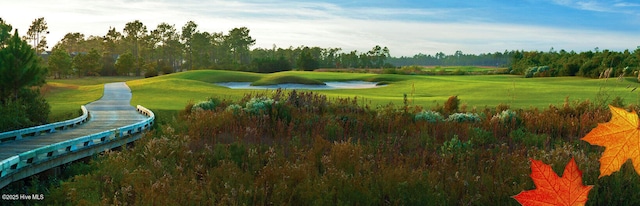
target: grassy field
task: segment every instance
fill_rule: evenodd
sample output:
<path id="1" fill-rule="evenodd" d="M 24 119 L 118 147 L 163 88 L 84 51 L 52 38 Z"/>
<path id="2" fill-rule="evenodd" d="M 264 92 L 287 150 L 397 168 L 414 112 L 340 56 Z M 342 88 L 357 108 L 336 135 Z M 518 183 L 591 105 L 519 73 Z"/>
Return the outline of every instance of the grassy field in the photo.
<path id="1" fill-rule="evenodd" d="M 132 105 L 140 104 L 155 110 L 175 111 L 183 109 L 188 102 L 204 100 L 209 97 L 236 100 L 242 98 L 246 92 L 261 92 L 265 90 L 244 89 L 234 90 L 212 84 L 218 82 L 265 82 L 272 84 L 290 80 L 331 81 L 348 81 L 355 80 L 387 83 L 385 87 L 366 89 L 322 90 L 317 92 L 324 94 L 331 98 L 344 97 L 358 97 L 360 102 L 372 105 L 385 105 L 390 103 L 402 105 L 405 93 L 411 104 L 418 105 L 429 108 L 437 104 L 441 105 L 448 97 L 457 95 L 468 108 L 489 106 L 493 107 L 498 104 L 509 104 L 513 108 L 546 107 L 551 104 L 562 104 L 567 96 L 572 101 L 581 101 L 585 100 L 596 101 L 600 99 L 610 101 L 618 95 L 627 103 L 639 104 L 640 95 L 632 89 L 638 85 L 633 77 L 623 80 L 609 79 L 589 79 L 577 77 L 539 78 L 524 78 L 513 75 L 475 75 L 453 76 L 433 76 L 357 73 L 309 72 L 293 71 L 268 74 L 210 70 L 200 70 L 160 76 L 154 78 L 140 79 L 132 77 L 100 77 L 58 80 L 49 80 L 43 91 L 45 97 L 52 106 L 50 119 L 54 121 L 76 117 L 79 110 L 79 106 L 101 98 L 104 83 L 126 81 L 133 93 Z"/>
<path id="2" fill-rule="evenodd" d="M 127 81 L 138 78 L 132 77 L 84 77 L 86 78 L 68 79 L 48 79 L 47 84 L 43 86 L 41 90 L 45 98 L 51 106 L 51 113 L 49 116 L 49 121 L 52 122 L 70 119 L 79 116 L 80 106 L 99 99 L 103 93 L 104 83 Z"/>
<path id="3" fill-rule="evenodd" d="M 336 205 L 340 204 L 449 205 L 517 205 L 512 195 L 535 188 L 530 176 L 530 159 L 542 160 L 557 172 L 573 157 L 583 172 L 583 183 L 596 186 L 589 194 L 589 205 L 639 205 L 640 180 L 630 163 L 611 176 L 599 178 L 598 161 L 602 150 L 579 140 L 594 127 L 610 118 L 608 109 L 587 104 L 549 108 L 548 104 L 561 104 L 568 96 L 573 101 L 607 99 L 604 104 L 619 95 L 627 103 L 638 103 L 637 83 L 635 79 L 589 79 L 574 77 L 550 78 L 524 78 L 512 75 L 442 76 L 309 72 L 286 72 L 267 74 L 206 70 L 179 73 L 146 79 L 124 80 L 133 91 L 132 105 L 140 104 L 154 111 L 159 119 L 155 132 L 135 143 L 137 147 L 106 155 L 86 166 L 81 165 L 71 171 L 80 174 L 47 194 L 46 204 L 142 204 L 152 199 L 157 203 L 170 205 L 217 204 Z M 386 82 L 387 86 L 373 89 L 317 90 L 330 98 L 358 96 L 358 101 L 374 106 L 355 105 L 348 101 L 329 101 L 309 93 L 285 94 L 275 106 L 264 106 L 266 101 L 233 101 L 244 110 L 234 111 L 224 101 L 212 110 L 188 110 L 174 117 L 190 101 L 199 101 L 210 98 L 237 100 L 249 92 L 254 97 L 266 90 L 234 90 L 212 84 L 216 82 L 241 81 L 252 82 L 268 80 L 276 82 L 292 80 L 336 81 L 352 80 Z M 478 111 L 481 117 L 430 121 L 425 113 L 408 113 L 396 107 L 375 107 L 392 103 L 402 106 L 404 93 L 413 104 L 428 108 L 444 102 L 449 96 L 456 95 L 469 107 L 494 107 L 499 103 L 509 104 L 513 108 L 542 108 L 499 113 L 498 109 Z M 49 82 L 48 100 L 59 105 L 66 98 L 78 99 L 78 103 L 97 99 L 101 93 L 101 81 L 71 80 L 67 82 Z M 271 100 L 282 93 L 266 91 Z M 446 116 L 459 110 L 441 111 Z M 184 198 L 174 198 L 187 192 Z"/>
<path id="4" fill-rule="evenodd" d="M 478 75 L 456 76 L 429 76 L 407 75 L 315 72 L 304 72 L 296 71 L 271 74 L 255 74 L 251 73 L 207 70 L 178 73 L 154 78 L 134 80 L 127 82 L 134 94 L 132 104 L 141 104 L 153 109 L 170 110 L 181 110 L 188 101 L 199 101 L 211 97 L 236 100 L 240 98 L 247 92 L 265 91 L 263 90 L 234 90 L 212 84 L 216 82 L 241 81 L 257 81 L 263 78 L 273 78 L 279 76 L 296 76 L 321 81 L 340 81 L 359 80 L 389 83 L 385 87 L 365 89 L 323 90 L 317 92 L 325 94 L 330 98 L 343 97 L 358 97 L 359 101 L 373 105 L 384 105 L 391 103 L 401 105 L 405 93 L 412 104 L 420 105 L 428 108 L 437 104 L 442 104 L 448 97 L 457 95 L 468 108 L 489 106 L 493 107 L 498 104 L 508 104 L 515 108 L 525 108 L 534 107 L 543 108 L 553 104 L 562 104 L 567 96 L 572 101 L 605 99 L 609 102 L 616 96 L 623 98 L 625 103 L 638 103 L 638 93 L 632 91 L 637 85 L 632 78 L 619 81 L 615 79 L 589 79 L 577 77 L 537 78 L 524 78 L 513 75 Z"/>
<path id="5" fill-rule="evenodd" d="M 432 66 L 430 67 L 424 67 L 423 71 L 431 71 L 435 72 L 440 71 L 444 71 L 451 72 L 455 71 L 474 72 L 492 71 L 501 70 L 506 70 L 506 68 L 488 67 L 467 66 L 447 66 L 443 67 L 437 66 Z"/>
<path id="6" fill-rule="evenodd" d="M 255 81 L 250 85 L 255 86 L 259 86 L 272 85 L 283 84 L 292 83 L 310 85 L 325 85 L 325 83 L 321 81 L 300 76 L 292 75 L 279 75 L 275 74 L 277 75 L 272 75 L 264 77 L 257 81 Z"/>
<path id="7" fill-rule="evenodd" d="M 439 73 L 448 74 L 454 72 L 478 73 L 491 72 L 506 72 L 509 68 L 501 67 L 477 66 L 418 66 L 412 65 L 414 66 L 408 66 L 400 67 L 399 71 L 407 68 L 415 68 L 420 70 L 424 72 Z M 390 69 L 370 68 L 351 68 L 347 69 L 343 68 L 341 69 L 321 68 L 314 71 L 325 72 L 353 73 L 375 73 L 380 74 L 384 73 L 384 71 Z"/>
<path id="8" fill-rule="evenodd" d="M 224 92 L 228 95 L 243 94 L 232 90 L 213 86 L 209 83 L 179 78 L 183 75 L 221 74 L 214 71 L 184 73 L 128 82 L 134 91 L 135 103 L 140 103 L 152 109 L 158 116 L 155 130 L 136 142 L 135 147 L 117 152 L 110 152 L 86 166 L 77 166 L 71 171 L 78 175 L 50 191 L 44 204 L 91 204 L 136 205 L 148 203 L 150 199 L 160 205 L 255 205 L 259 204 L 296 205 L 516 205 L 513 195 L 535 188 L 531 177 L 530 158 L 550 164 L 557 173 L 572 157 L 579 164 L 584 184 L 595 186 L 589 194 L 589 205 L 640 205 L 640 181 L 631 164 L 609 177 L 599 178 L 598 161 L 602 150 L 580 140 L 596 125 L 610 118 L 608 109 L 587 104 L 554 108 L 515 110 L 483 109 L 474 114 L 460 114 L 456 106 L 429 114 L 411 106 L 409 111 L 394 106 L 368 107 L 349 101 L 328 101 L 321 95 L 302 92 L 265 92 L 266 99 L 255 93 L 243 100 L 230 102 L 216 102 L 214 106 L 186 108 L 180 102 L 191 97 L 202 100 L 216 92 Z M 402 87 L 420 80 L 421 87 L 440 82 L 453 85 L 466 85 L 471 89 L 484 86 L 491 80 L 508 85 L 513 76 L 471 76 L 439 79 L 413 76 L 384 76 L 376 78 L 409 78 L 392 82 L 390 86 Z M 574 89 L 589 84 L 583 79 L 526 79 L 522 84 L 537 87 Z M 274 99 L 279 99 L 277 104 L 270 104 Z M 172 117 L 169 112 L 180 114 Z M 177 110 L 169 110 L 172 104 Z"/>

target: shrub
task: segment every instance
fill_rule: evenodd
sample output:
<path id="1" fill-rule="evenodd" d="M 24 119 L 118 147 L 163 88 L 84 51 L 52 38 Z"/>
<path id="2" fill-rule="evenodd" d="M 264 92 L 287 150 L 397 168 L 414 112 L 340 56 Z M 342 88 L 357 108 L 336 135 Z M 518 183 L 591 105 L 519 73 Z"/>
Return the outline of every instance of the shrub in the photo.
<path id="1" fill-rule="evenodd" d="M 191 111 L 206 110 L 214 110 L 217 105 L 221 102 L 214 98 L 211 98 L 205 101 L 201 101 L 194 104 L 191 109 L 193 110 Z"/>
<path id="2" fill-rule="evenodd" d="M 423 111 L 418 113 L 417 113 L 414 118 L 417 121 L 426 121 L 432 123 L 443 121 L 444 119 L 442 116 L 439 112 L 431 111 Z"/>
<path id="3" fill-rule="evenodd" d="M 418 74 L 422 73 L 422 67 L 416 65 L 412 65 L 410 66 L 404 66 L 400 68 L 400 72 L 403 74 Z"/>
<path id="4" fill-rule="evenodd" d="M 246 103 L 245 110 L 246 111 L 251 114 L 263 114 L 267 112 L 275 102 L 273 99 L 264 97 L 255 97 Z"/>
<path id="5" fill-rule="evenodd" d="M 29 125 L 32 125 L 32 122 L 28 119 L 27 115 L 26 110 L 23 105 L 19 102 L 15 102 L 11 101 L 6 103 L 0 107 L 0 132 L 3 132 L 23 128 Z"/>
<path id="6" fill-rule="evenodd" d="M 529 78 L 539 76 L 543 73 L 549 70 L 549 66 L 541 66 L 537 67 L 532 67 L 528 68 L 525 72 L 525 78 Z"/>
<path id="7" fill-rule="evenodd" d="M 466 73 L 466 72 L 458 68 L 459 69 L 457 69 L 451 74 L 456 75 L 465 75 Z"/>
<path id="8" fill-rule="evenodd" d="M 537 67 L 532 67 L 528 68 L 525 72 L 525 78 L 532 78 L 537 71 Z"/>
<path id="9" fill-rule="evenodd" d="M 155 70 L 149 70 L 145 72 L 144 75 L 145 78 L 155 77 L 158 76 L 158 72 Z"/>
<path id="10" fill-rule="evenodd" d="M 447 121 L 462 123 L 463 122 L 479 122 L 481 121 L 480 117 L 476 114 L 472 113 L 455 113 L 448 116 Z"/>
<path id="11" fill-rule="evenodd" d="M 524 129 L 520 128 L 510 132 L 509 136 L 517 143 L 519 143 L 527 147 L 535 147 L 542 148 L 549 140 L 550 142 L 550 138 L 548 135 L 544 134 L 534 134 L 527 132 Z"/>
<path id="12" fill-rule="evenodd" d="M 470 133 L 469 138 L 472 144 L 477 145 L 486 145 L 495 144 L 497 141 L 493 133 L 482 129 L 480 128 L 474 127 L 470 129 Z"/>
<path id="13" fill-rule="evenodd" d="M 48 116 L 50 112 L 50 106 L 45 99 L 39 92 L 38 90 L 24 89 L 20 92 L 20 102 L 24 105 L 27 112 L 27 118 L 31 121 L 33 125 L 37 125 L 46 124 L 48 119 Z"/>
<path id="14" fill-rule="evenodd" d="M 170 74 L 174 72 L 174 68 L 170 66 L 166 65 L 162 67 L 161 70 L 163 74 Z"/>
<path id="15" fill-rule="evenodd" d="M 446 101 L 444 106 L 444 110 L 446 113 L 450 113 L 457 112 L 459 108 L 460 101 L 457 96 L 450 96 L 447 101 Z"/>
<path id="16" fill-rule="evenodd" d="M 506 124 L 515 123 L 517 124 L 520 120 L 515 112 L 511 110 L 507 109 L 508 110 L 503 110 L 501 113 L 497 114 L 492 117 L 492 121 L 498 121 L 501 123 Z"/>
<path id="17" fill-rule="evenodd" d="M 21 89 L 19 92 L 19 98 L 14 101 L 8 101 L 3 104 L 0 102 L 0 132 L 24 128 L 37 125 L 46 124 L 50 110 L 50 106 L 43 97 L 39 94 L 37 90 L 25 89 Z"/>
<path id="18" fill-rule="evenodd" d="M 395 68 L 384 68 L 382 71 L 383 74 L 397 74 L 397 72 Z"/>
<path id="19" fill-rule="evenodd" d="M 611 101 L 610 105 L 617 107 L 623 108 L 625 105 L 625 104 L 623 100 L 624 99 L 619 96 L 617 96 Z"/>
<path id="20" fill-rule="evenodd" d="M 463 153 L 472 148 L 472 144 L 470 140 L 463 142 L 459 140 L 458 135 L 454 135 L 453 138 L 444 142 L 440 149 L 442 155 L 455 153 L 453 154 L 462 153 Z"/>
<path id="21" fill-rule="evenodd" d="M 242 106 L 241 106 L 237 104 L 232 104 L 230 105 L 224 110 L 232 112 L 234 115 L 238 115 L 242 110 L 243 109 Z"/>

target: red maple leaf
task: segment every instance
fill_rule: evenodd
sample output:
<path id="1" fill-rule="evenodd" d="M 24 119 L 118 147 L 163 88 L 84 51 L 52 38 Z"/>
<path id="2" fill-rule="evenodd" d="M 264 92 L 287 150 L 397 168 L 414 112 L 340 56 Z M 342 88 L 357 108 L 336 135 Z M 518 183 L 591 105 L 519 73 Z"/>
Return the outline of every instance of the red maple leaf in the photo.
<path id="1" fill-rule="evenodd" d="M 513 196 L 521 205 L 574 205 L 583 205 L 586 203 L 588 194 L 593 185 L 585 186 L 582 182 L 582 173 L 578 168 L 573 157 L 566 166 L 562 177 L 560 177 L 554 172 L 550 166 L 545 164 L 541 161 L 531 159 L 531 177 L 537 189 L 533 190 L 523 191 L 517 195 Z"/>

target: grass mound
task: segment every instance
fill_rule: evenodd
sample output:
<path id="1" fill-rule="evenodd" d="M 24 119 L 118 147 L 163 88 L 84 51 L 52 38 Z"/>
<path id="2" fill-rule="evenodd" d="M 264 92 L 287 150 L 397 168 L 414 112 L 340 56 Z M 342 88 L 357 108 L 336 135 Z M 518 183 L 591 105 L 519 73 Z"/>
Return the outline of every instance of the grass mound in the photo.
<path id="1" fill-rule="evenodd" d="M 255 81 L 250 85 L 255 86 L 260 86 L 271 85 L 284 84 L 291 83 L 295 84 L 316 85 L 326 85 L 325 83 L 321 81 L 308 78 L 305 77 L 288 75 L 275 74 L 263 78 L 257 81 Z"/>
<path id="2" fill-rule="evenodd" d="M 102 84 L 86 85 L 70 83 L 49 82 L 41 88 L 41 92 L 46 100 L 51 106 L 51 112 L 49 115 L 49 122 L 56 122 L 74 118 L 79 116 L 80 106 L 87 104 L 98 99 L 102 96 L 104 86 Z"/>
<path id="3" fill-rule="evenodd" d="M 160 76 L 155 78 L 160 80 L 165 79 L 179 79 L 192 80 L 204 82 L 208 83 L 231 82 L 252 82 L 261 79 L 263 75 L 261 74 L 246 72 L 231 71 L 217 70 L 195 70 L 197 71 L 192 71 L 176 73 Z"/>
<path id="4" fill-rule="evenodd" d="M 405 77 L 400 75 L 394 75 L 384 74 L 382 75 L 378 75 L 370 77 L 365 78 L 363 79 L 364 81 L 373 82 L 377 82 L 387 84 L 394 82 L 403 81 L 409 79 Z"/>

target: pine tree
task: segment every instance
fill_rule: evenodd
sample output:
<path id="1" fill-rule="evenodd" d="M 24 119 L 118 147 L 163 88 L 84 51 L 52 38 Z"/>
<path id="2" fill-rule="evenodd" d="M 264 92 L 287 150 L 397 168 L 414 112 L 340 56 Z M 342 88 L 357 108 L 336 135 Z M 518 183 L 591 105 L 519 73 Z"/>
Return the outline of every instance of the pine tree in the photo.
<path id="1" fill-rule="evenodd" d="M 7 40 L 5 48 L 0 49 L 0 102 L 4 103 L 5 101 L 18 99 L 18 96 L 20 89 L 32 86 L 38 86 L 44 84 L 47 70 L 39 65 L 38 57 L 30 45 L 19 37 L 17 29 L 13 36 Z"/>

